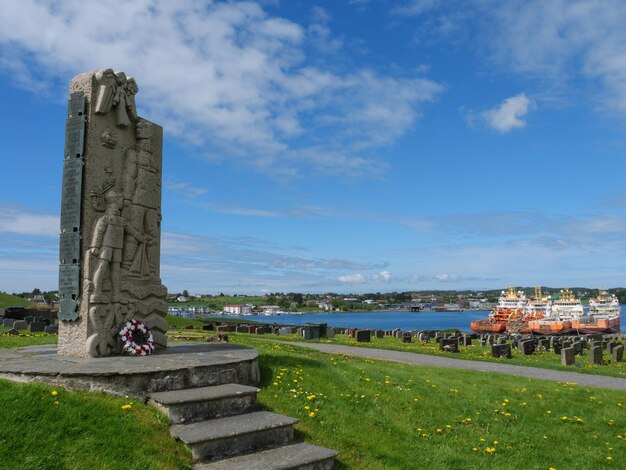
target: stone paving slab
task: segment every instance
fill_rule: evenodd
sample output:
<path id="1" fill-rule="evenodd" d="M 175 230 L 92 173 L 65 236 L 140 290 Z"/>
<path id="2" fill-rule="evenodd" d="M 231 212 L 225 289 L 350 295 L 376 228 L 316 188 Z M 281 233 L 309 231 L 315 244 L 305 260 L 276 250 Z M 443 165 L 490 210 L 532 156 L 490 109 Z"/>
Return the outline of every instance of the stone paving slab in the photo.
<path id="1" fill-rule="evenodd" d="M 408 364 L 463 369 L 484 372 L 491 372 L 537 379 L 561 382 L 574 382 L 581 386 L 585 386 L 621 390 L 626 390 L 626 379 L 622 378 L 563 371 L 515 365 L 450 358 L 416 353 L 370 348 L 363 348 L 348 346 L 314 343 L 283 341 L 275 341 L 285 344 L 289 344 L 333 354 L 342 354 L 364 358 L 384 360 Z"/>

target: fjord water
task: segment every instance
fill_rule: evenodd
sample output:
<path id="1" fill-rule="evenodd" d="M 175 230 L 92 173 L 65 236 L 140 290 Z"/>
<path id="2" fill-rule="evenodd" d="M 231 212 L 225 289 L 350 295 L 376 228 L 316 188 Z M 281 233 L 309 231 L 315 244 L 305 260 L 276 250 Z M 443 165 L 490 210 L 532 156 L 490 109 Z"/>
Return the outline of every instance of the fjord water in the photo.
<path id="1" fill-rule="evenodd" d="M 486 318 L 490 312 L 486 310 L 468 310 L 457 312 L 446 312 L 424 311 L 417 312 L 397 311 L 366 311 L 344 312 L 300 314 L 285 314 L 269 316 L 262 315 L 246 316 L 239 317 L 242 321 L 251 320 L 264 323 L 290 325 L 303 325 L 307 323 L 326 323 L 330 326 L 345 328 L 349 327 L 388 330 L 396 329 L 407 330 L 439 330 L 456 328 L 461 331 L 470 332 L 470 322 L 476 319 Z M 621 331 L 626 331 L 626 326 L 622 322 Z M 625 311 L 626 305 L 622 305 L 622 311 Z M 232 314 L 223 318 L 233 318 Z"/>
<path id="2" fill-rule="evenodd" d="M 292 325 L 303 325 L 307 323 L 326 323 L 330 326 L 345 328 L 349 327 L 388 330 L 396 329 L 409 330 L 439 330 L 455 328 L 464 331 L 470 331 L 470 324 L 472 320 L 488 317 L 489 311 L 474 311 L 448 312 L 423 311 L 419 312 L 395 311 L 364 311 L 303 314 L 284 314 L 272 316 L 258 315 L 253 316 L 239 317 L 244 321 L 248 319 L 264 323 Z M 223 318 L 233 318 L 231 315 Z"/>

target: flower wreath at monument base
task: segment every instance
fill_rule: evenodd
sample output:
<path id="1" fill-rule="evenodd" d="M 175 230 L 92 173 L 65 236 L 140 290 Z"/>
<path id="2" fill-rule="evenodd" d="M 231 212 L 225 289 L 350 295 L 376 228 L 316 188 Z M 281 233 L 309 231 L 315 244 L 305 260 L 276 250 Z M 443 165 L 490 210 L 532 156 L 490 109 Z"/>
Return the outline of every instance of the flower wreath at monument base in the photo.
<path id="1" fill-rule="evenodd" d="M 129 319 L 122 327 L 119 333 L 119 341 L 122 347 L 122 352 L 132 356 L 144 356 L 149 355 L 154 352 L 156 348 L 152 333 L 150 331 L 146 325 L 140 321 L 133 319 Z"/>

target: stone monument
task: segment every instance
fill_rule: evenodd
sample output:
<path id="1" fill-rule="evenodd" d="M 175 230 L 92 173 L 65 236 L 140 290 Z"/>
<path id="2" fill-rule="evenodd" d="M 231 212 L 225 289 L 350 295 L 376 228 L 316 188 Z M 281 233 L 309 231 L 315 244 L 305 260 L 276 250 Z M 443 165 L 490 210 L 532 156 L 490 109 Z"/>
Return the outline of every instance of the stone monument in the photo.
<path id="1" fill-rule="evenodd" d="M 125 320 L 134 319 L 144 322 L 152 332 L 158 348 L 166 347 L 167 314 L 166 291 L 160 280 L 160 248 L 162 141 L 162 128 L 138 116 L 135 103 L 138 87 L 134 79 L 110 68 L 75 76 L 70 84 L 63 172 L 60 247 L 59 290 L 60 299 L 58 355 L 81 357 L 97 357 L 120 353 L 117 334 Z"/>

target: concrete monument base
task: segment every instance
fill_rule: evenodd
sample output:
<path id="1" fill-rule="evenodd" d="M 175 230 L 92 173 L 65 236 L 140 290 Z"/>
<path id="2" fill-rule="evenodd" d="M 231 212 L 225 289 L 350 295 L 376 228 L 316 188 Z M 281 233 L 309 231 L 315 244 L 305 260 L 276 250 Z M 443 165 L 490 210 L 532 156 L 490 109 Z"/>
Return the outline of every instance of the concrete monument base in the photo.
<path id="1" fill-rule="evenodd" d="M 21 382 L 42 382 L 54 385 L 63 385 L 69 389 L 99 391 L 120 395 L 129 395 L 143 398 L 151 393 L 234 383 L 257 386 L 259 382 L 258 354 L 255 349 L 239 345 L 208 343 L 182 343 L 148 356 L 131 357 L 127 356 L 116 356 L 100 358 L 76 358 L 57 355 L 56 345 L 34 346 L 0 350 L 0 378 Z"/>

